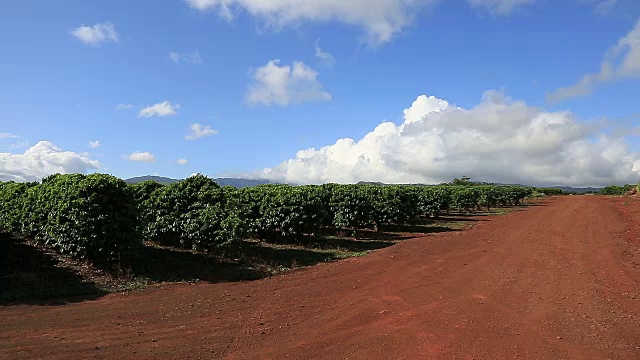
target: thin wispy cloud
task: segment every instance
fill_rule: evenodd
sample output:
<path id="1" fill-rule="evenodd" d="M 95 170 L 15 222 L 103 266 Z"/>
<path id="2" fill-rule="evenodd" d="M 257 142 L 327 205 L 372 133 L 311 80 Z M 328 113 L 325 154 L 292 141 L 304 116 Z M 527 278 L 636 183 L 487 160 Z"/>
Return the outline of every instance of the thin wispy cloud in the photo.
<path id="1" fill-rule="evenodd" d="M 201 64 L 204 62 L 198 50 L 193 52 L 186 53 L 174 52 L 170 52 L 169 57 L 172 61 L 176 63 L 183 62 L 193 64 Z"/>
<path id="2" fill-rule="evenodd" d="M 607 16 L 613 14 L 618 4 L 618 0 L 599 0 L 594 9 L 594 13 L 595 13 L 602 16 Z"/>
<path id="3" fill-rule="evenodd" d="M 517 10 L 522 8 L 528 5 L 534 4 L 537 0 L 466 0 L 471 6 L 488 12 L 494 15 L 504 16 L 512 13 Z"/>
<path id="4" fill-rule="evenodd" d="M 560 88 L 548 94 L 547 95 L 547 100 L 553 102 L 557 102 L 573 98 L 587 96 L 600 84 L 618 81 L 629 78 L 640 78 L 640 20 L 638 20 L 633 29 L 606 52 L 604 59 L 600 66 L 600 71 L 584 75 L 581 80 L 570 86 Z"/>
<path id="5" fill-rule="evenodd" d="M 320 48 L 319 44 L 320 40 L 318 38 L 315 43 L 315 57 L 319 59 L 328 65 L 332 65 L 335 63 L 335 59 L 332 54 Z"/>
<path id="6" fill-rule="evenodd" d="M 190 125 L 190 131 L 185 137 L 186 140 L 194 140 L 199 139 L 205 137 L 214 135 L 218 133 L 218 130 L 213 129 L 209 126 L 196 123 Z"/>
<path id="7" fill-rule="evenodd" d="M 342 1 L 330 0 L 315 0 L 311 1 L 289 0 L 184 0 L 190 7 L 203 12 L 217 12 L 220 17 L 229 21 L 233 20 L 236 13 L 244 10 L 249 14 L 263 21 L 267 28 L 281 29 L 287 26 L 295 26 L 303 21 L 316 22 L 327 22 L 336 21 L 362 29 L 364 33 L 364 41 L 371 46 L 375 46 L 388 42 L 407 27 L 411 26 L 416 18 L 415 14 L 438 3 L 439 0 L 346 0 Z"/>
<path id="8" fill-rule="evenodd" d="M 71 31 L 71 34 L 82 42 L 89 45 L 97 47 L 107 42 L 119 42 L 119 36 L 113 24 L 108 22 L 101 23 L 91 26 L 81 26 Z"/>

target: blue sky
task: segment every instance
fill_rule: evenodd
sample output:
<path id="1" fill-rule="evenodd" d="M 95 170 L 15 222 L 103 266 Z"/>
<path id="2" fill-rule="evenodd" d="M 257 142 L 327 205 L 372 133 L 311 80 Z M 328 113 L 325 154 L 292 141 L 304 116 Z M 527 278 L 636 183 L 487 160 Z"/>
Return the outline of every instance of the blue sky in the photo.
<path id="1" fill-rule="evenodd" d="M 181 179 L 197 171 L 209 175 L 249 175 L 301 183 L 371 181 L 438 182 L 463 173 L 488 181 L 521 181 L 543 184 L 599 185 L 611 182 L 637 181 L 640 167 L 640 112 L 634 94 L 640 93 L 640 4 L 630 0 L 451 0 L 304 1 L 286 0 L 48 1 L 24 0 L 0 3 L 0 180 L 30 180 L 54 172 L 107 172 L 123 178 L 152 173 Z M 448 107 L 422 107 L 419 123 L 409 125 L 402 111 L 421 104 L 420 94 L 448 101 Z M 384 121 L 397 125 L 380 133 L 373 130 Z M 353 146 L 332 146 L 346 137 L 355 140 Z M 367 133 L 379 140 L 359 142 Z M 495 145 L 470 153 L 482 143 Z M 540 125 L 540 119 L 557 119 Z M 592 79 L 580 83 L 590 73 Z"/>

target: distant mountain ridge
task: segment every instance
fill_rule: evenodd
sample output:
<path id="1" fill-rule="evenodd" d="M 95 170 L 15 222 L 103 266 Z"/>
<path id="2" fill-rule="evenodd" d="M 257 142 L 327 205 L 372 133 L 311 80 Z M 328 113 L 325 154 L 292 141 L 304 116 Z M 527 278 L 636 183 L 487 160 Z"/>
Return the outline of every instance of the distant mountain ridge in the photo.
<path id="1" fill-rule="evenodd" d="M 171 184 L 180 180 L 165 177 L 157 176 L 140 176 L 123 180 L 127 183 L 134 184 L 149 180 L 155 181 L 162 184 L 167 185 Z"/>
<path id="2" fill-rule="evenodd" d="M 233 186 L 239 188 L 256 186 L 266 184 L 270 184 L 275 182 L 264 179 L 256 179 L 234 178 L 214 178 L 213 180 L 221 186 Z M 175 179 L 166 177 L 156 176 L 140 176 L 124 180 L 126 182 L 132 184 L 138 183 L 149 180 L 152 180 L 162 184 L 167 185 L 180 181 L 179 179 Z"/>

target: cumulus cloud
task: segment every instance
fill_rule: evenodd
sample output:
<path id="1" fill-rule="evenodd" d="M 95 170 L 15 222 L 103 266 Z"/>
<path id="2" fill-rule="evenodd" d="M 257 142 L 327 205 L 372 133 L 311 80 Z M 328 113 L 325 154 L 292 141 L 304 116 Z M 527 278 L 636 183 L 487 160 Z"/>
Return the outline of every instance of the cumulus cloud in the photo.
<path id="1" fill-rule="evenodd" d="M 90 159 L 86 154 L 81 154 L 69 151 L 64 151 L 57 147 L 53 143 L 46 141 L 40 141 L 22 154 L 0 153 L 0 181 L 37 181 L 46 176 L 57 173 L 85 173 L 89 171 L 101 168 L 101 164 L 98 161 Z"/>
<path id="2" fill-rule="evenodd" d="M 479 8 L 483 9 L 495 15 L 507 15 L 511 13 L 518 8 L 528 5 L 532 4 L 538 0 L 467 0 L 472 7 Z"/>
<path id="3" fill-rule="evenodd" d="M 635 78 L 640 77 L 640 20 L 638 20 L 632 30 L 625 36 L 619 40 L 617 44 L 610 48 L 605 55 L 599 72 L 584 75 L 582 79 L 575 84 L 568 87 L 562 87 L 547 95 L 547 100 L 555 102 L 577 97 L 589 95 L 598 84 L 617 81 L 628 78 Z"/>
<path id="4" fill-rule="evenodd" d="M 190 132 L 185 137 L 186 140 L 194 140 L 199 139 L 203 137 L 214 135 L 218 133 L 218 130 L 213 129 L 209 126 L 203 125 L 197 123 L 190 125 Z"/>
<path id="5" fill-rule="evenodd" d="M 332 99 L 331 94 L 323 90 L 323 85 L 317 80 L 318 74 L 317 72 L 302 62 L 294 61 L 293 66 L 285 65 L 281 66 L 278 59 L 269 61 L 265 66 L 257 68 L 253 74 L 253 82 L 249 87 L 246 97 L 247 102 L 252 105 L 264 105 L 269 106 L 275 104 L 282 106 L 306 102 L 328 101 Z"/>
<path id="6" fill-rule="evenodd" d="M 180 165 L 184 165 L 188 164 L 188 160 L 186 159 L 177 159 L 176 162 L 176 164 Z"/>
<path id="7" fill-rule="evenodd" d="M 335 64 L 335 60 L 332 54 L 321 49 L 319 45 L 319 40 L 317 40 L 315 44 L 315 57 L 321 60 L 325 63 L 329 65 Z"/>
<path id="8" fill-rule="evenodd" d="M 108 22 L 100 23 L 93 26 L 81 26 L 71 31 L 71 34 L 84 43 L 90 45 L 97 47 L 106 42 L 119 42 L 119 36 L 115 29 L 114 25 Z"/>
<path id="9" fill-rule="evenodd" d="M 589 186 L 636 182 L 639 178 L 637 171 L 640 167 L 640 155 L 631 153 L 622 137 L 611 137 L 598 132 L 598 127 L 578 121 L 570 112 L 546 112 L 520 101 L 513 101 L 500 92 L 488 91 L 477 106 L 467 109 L 454 106 L 436 97 L 420 96 L 404 113 L 404 122 L 400 125 L 390 122 L 382 123 L 358 141 L 348 138 L 339 139 L 336 143 L 317 149 L 313 148 L 299 151 L 295 157 L 273 168 L 265 169 L 257 176 L 274 180 L 301 184 L 334 182 L 353 183 L 360 181 L 380 181 L 388 183 L 440 183 L 467 175 L 478 181 L 543 185 L 560 185 Z"/>
<path id="10" fill-rule="evenodd" d="M 177 114 L 177 110 L 181 108 L 179 104 L 173 105 L 168 101 L 163 102 L 148 106 L 140 110 L 137 117 L 152 117 L 156 116 L 159 117 L 163 117 Z"/>
<path id="11" fill-rule="evenodd" d="M 136 151 L 128 155 L 128 159 L 131 161 L 138 162 L 142 162 L 153 163 L 156 161 L 155 157 L 152 153 L 148 152 L 140 152 Z"/>
<path id="12" fill-rule="evenodd" d="M 174 63 L 184 62 L 192 64 L 202 64 L 203 60 L 198 50 L 190 53 L 171 52 L 169 53 L 169 57 Z"/>
<path id="13" fill-rule="evenodd" d="M 101 145 L 100 141 L 96 140 L 97 141 L 91 141 L 89 142 L 89 146 L 92 148 L 97 148 L 101 146 Z"/>
<path id="14" fill-rule="evenodd" d="M 437 3 L 437 0 L 317 0 L 311 1 L 289 0 L 184 0 L 187 4 L 193 8 L 204 12 L 217 11 L 221 17 L 231 20 L 238 11 L 242 10 L 263 21 L 268 27 L 279 29 L 305 21 L 316 22 L 326 22 L 337 21 L 360 28 L 364 31 L 366 40 L 370 45 L 377 45 L 387 42 L 412 23 L 415 13 L 431 4 Z"/>

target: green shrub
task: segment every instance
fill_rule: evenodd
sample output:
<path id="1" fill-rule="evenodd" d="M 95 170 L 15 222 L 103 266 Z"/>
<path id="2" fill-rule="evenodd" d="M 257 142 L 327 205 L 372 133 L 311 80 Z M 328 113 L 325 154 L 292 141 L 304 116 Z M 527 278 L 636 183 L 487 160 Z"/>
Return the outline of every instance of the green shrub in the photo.
<path id="1" fill-rule="evenodd" d="M 56 175 L 48 176 L 39 184 L 4 185 L 0 192 L 2 197 L 16 196 L 14 203 L 2 201 L 3 207 L 9 206 L 13 209 L 10 216 L 12 220 L 6 228 L 16 235 L 33 237 L 36 241 L 52 247 L 59 252 L 78 258 L 91 260 L 98 266 L 120 264 L 129 257 L 131 250 L 140 245 L 140 238 L 137 228 L 138 215 L 131 192 L 124 181 L 109 175 L 98 174 L 86 175 L 77 174 L 67 175 Z"/>
<path id="2" fill-rule="evenodd" d="M 627 185 L 619 186 L 615 185 L 611 185 L 604 188 L 600 191 L 600 194 L 605 195 L 624 195 L 628 192 L 633 188 L 633 185 Z"/>
<path id="3" fill-rule="evenodd" d="M 146 234 L 153 240 L 165 245 L 203 251 L 210 251 L 222 246 L 226 246 L 244 236 L 244 227 L 240 221 L 237 211 L 233 206 L 229 206 L 232 202 L 227 203 L 228 196 L 222 188 L 212 180 L 202 175 L 197 175 L 164 187 L 158 187 L 151 194 L 150 198 L 143 202 L 143 208 L 148 210 L 147 217 L 148 224 Z"/>
<path id="4" fill-rule="evenodd" d="M 538 193 L 543 194 L 547 196 L 565 195 L 567 193 L 563 190 L 558 188 L 535 188 L 534 190 Z"/>
<path id="5" fill-rule="evenodd" d="M 134 184 L 129 184 L 139 216 L 139 222 L 138 226 L 140 232 L 144 238 L 148 238 L 150 235 L 151 223 L 155 221 L 151 212 L 150 205 L 150 201 L 155 191 L 164 187 L 164 185 L 153 180 L 146 180 L 142 182 Z"/>
<path id="6" fill-rule="evenodd" d="M 26 195 L 29 189 L 37 185 L 37 183 L 27 183 L 5 182 L 0 184 L 0 229 L 7 232 L 17 234 L 22 233 L 22 225 L 24 218 L 24 203 Z"/>
<path id="7" fill-rule="evenodd" d="M 330 205 L 331 211 L 334 215 L 334 226 L 338 228 L 362 228 L 371 226 L 375 224 L 374 207 L 374 198 L 377 192 L 378 186 L 368 185 L 338 185 L 333 190 L 330 201 Z"/>

